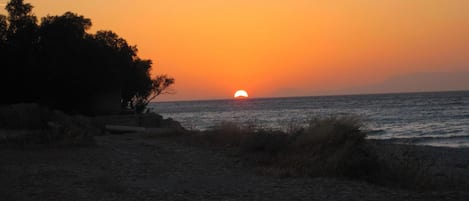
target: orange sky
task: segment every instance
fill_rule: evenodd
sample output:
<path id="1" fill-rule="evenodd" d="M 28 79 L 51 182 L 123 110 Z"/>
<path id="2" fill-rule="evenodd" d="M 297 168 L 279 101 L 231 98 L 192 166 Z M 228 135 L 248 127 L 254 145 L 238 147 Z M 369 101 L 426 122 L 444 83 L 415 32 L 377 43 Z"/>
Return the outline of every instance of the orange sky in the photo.
<path id="1" fill-rule="evenodd" d="M 176 94 L 158 98 L 158 100 L 177 100 L 231 98 L 236 89 L 246 89 L 252 97 L 312 95 L 380 82 L 394 76 L 410 74 L 417 72 L 446 72 L 469 71 L 469 0 L 350 0 L 337 1 L 321 0 L 147 0 L 78 0 L 74 1 L 54 0 L 25 0 L 35 6 L 34 12 L 38 16 L 61 14 L 68 10 L 84 15 L 93 21 L 93 31 L 104 29 L 113 30 L 132 44 L 138 44 L 141 58 L 148 58 L 154 61 L 154 73 L 166 73 L 176 78 Z"/>

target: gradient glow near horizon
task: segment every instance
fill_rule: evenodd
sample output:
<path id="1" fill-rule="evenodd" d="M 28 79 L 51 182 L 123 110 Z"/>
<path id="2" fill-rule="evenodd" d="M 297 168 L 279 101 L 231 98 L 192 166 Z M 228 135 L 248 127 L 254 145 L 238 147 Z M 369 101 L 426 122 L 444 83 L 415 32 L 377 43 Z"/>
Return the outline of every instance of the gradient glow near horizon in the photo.
<path id="1" fill-rule="evenodd" d="M 34 6 L 34 12 L 38 17 L 62 14 L 66 11 L 72 11 L 92 19 L 93 25 L 91 32 L 98 30 L 113 30 L 139 48 L 141 57 L 154 60 L 154 74 L 164 73 L 176 77 L 175 94 L 157 98 L 161 100 L 178 100 L 228 98 L 239 88 L 244 88 L 254 97 L 314 95 L 318 93 L 379 82 L 393 76 L 422 72 L 453 72 L 469 70 L 469 0 L 349 0 L 337 1 L 315 0 L 229 0 L 225 1 L 215 0 L 113 0 L 79 0 L 74 1 L 52 0 L 25 0 Z"/>

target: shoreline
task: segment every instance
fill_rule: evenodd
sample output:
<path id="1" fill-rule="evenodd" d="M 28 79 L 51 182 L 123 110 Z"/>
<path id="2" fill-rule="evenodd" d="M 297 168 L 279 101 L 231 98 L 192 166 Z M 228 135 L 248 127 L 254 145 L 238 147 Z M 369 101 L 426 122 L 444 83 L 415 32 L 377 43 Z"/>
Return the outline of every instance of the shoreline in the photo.
<path id="1" fill-rule="evenodd" d="M 453 136 L 455 137 L 441 138 L 439 137 L 435 138 L 431 137 L 415 138 L 398 138 L 386 139 L 368 138 L 368 140 L 373 141 L 386 143 L 390 143 L 400 145 L 426 146 L 433 147 L 443 148 L 464 149 L 469 149 L 469 136 Z"/>

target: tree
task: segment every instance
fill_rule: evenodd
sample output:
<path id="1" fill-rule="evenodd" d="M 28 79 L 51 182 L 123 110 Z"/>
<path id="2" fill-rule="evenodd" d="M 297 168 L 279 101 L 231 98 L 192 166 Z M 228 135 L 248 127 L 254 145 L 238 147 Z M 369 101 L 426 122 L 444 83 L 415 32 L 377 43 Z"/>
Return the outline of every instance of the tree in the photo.
<path id="1" fill-rule="evenodd" d="M 147 93 L 135 96 L 135 101 L 134 99 L 136 113 L 140 113 L 143 112 L 149 103 L 158 96 L 164 94 L 169 94 L 174 93 L 173 89 L 171 88 L 170 88 L 175 82 L 174 78 L 170 77 L 167 75 L 158 75 L 153 79 L 151 81 L 151 85 L 150 89 Z"/>
<path id="2" fill-rule="evenodd" d="M 96 42 L 100 51 L 100 56 L 106 63 L 107 68 L 106 71 L 114 77 L 119 80 L 117 84 L 122 90 L 122 98 L 126 99 L 129 90 L 128 89 L 131 84 L 129 80 L 132 80 L 134 75 L 134 63 L 137 58 L 138 49 L 134 46 L 129 45 L 126 40 L 120 37 L 115 33 L 111 31 L 99 31 L 94 35 L 92 36 L 94 41 Z"/>
<path id="3" fill-rule="evenodd" d="M 23 46 L 31 46 L 34 41 L 34 35 L 36 32 L 38 27 L 37 22 L 37 18 L 32 12 L 33 7 L 30 3 L 26 3 L 22 0 L 11 0 L 5 7 L 8 13 L 8 19 L 9 23 L 8 30 L 8 34 L 7 36 L 9 41 L 16 45 L 20 45 L 19 49 Z"/>
<path id="4" fill-rule="evenodd" d="M 121 104 L 123 108 L 129 108 L 134 110 L 139 113 L 143 111 L 151 100 L 162 94 L 171 93 L 170 86 L 174 83 L 174 79 L 166 75 L 160 75 L 152 79 L 150 74 L 153 62 L 150 60 L 141 59 L 137 56 L 138 50 L 136 46 L 129 45 L 125 39 L 121 38 L 115 33 L 111 31 L 98 31 L 94 37 L 102 45 L 111 49 L 114 53 L 113 59 L 119 59 L 119 65 L 116 64 L 121 71 L 126 75 L 122 80 L 122 99 Z"/>
<path id="5" fill-rule="evenodd" d="M 2 15 L 0 15 L 0 47 L 4 46 L 6 42 L 7 38 L 8 25 L 7 18 L 6 16 Z"/>
<path id="6" fill-rule="evenodd" d="M 65 39 L 72 40 L 70 39 L 77 40 L 84 39 L 87 35 L 85 31 L 92 27 L 92 23 L 90 19 L 80 15 L 71 12 L 67 12 L 60 16 L 47 16 L 42 18 L 40 26 L 41 36 L 42 40 L 44 37 L 49 38 L 56 38 Z"/>
<path id="7" fill-rule="evenodd" d="M 11 69 L 9 63 L 9 52 L 7 44 L 7 36 L 8 26 L 7 17 L 3 15 L 0 15 L 0 54 L 2 58 L 0 61 L 0 91 L 2 91 L 3 97 L 6 93 L 8 95 L 10 91 L 6 86 L 6 85 L 11 78 L 9 78 Z M 1 99 L 0 98 L 0 103 L 5 101 L 7 100 Z"/>
<path id="8" fill-rule="evenodd" d="M 11 0 L 7 5 L 8 16 L 0 15 L 0 53 L 2 57 L 0 68 L 0 90 L 4 99 L 0 99 L 0 103 L 37 102 L 53 108 L 73 113 L 94 113 L 89 109 L 94 100 L 88 97 L 97 97 L 101 94 L 111 92 L 122 91 L 120 99 L 123 107 L 135 109 L 144 107 L 155 97 L 164 92 L 175 80 L 166 76 L 152 80 L 150 74 L 152 66 L 152 60 L 140 59 L 137 55 L 138 51 L 137 47 L 128 44 L 126 40 L 111 31 L 99 31 L 95 34 L 86 33 L 92 25 L 91 19 L 68 11 L 62 15 L 42 17 L 40 25 L 32 12 L 33 6 L 21 0 Z M 155 80 L 159 80 L 159 84 L 155 84 Z M 164 78 L 169 81 L 163 82 Z"/>
<path id="9" fill-rule="evenodd" d="M 37 26 L 37 18 L 32 12 L 33 6 L 22 1 L 24 0 L 11 0 L 5 7 L 9 15 L 6 17 L 7 23 L 3 22 L 1 23 L 4 28 L 6 23 L 6 39 L 3 50 L 6 52 L 2 54 L 2 75 L 0 84 L 2 88 L 1 91 L 7 95 L 9 99 L 3 99 L 2 102 L 28 102 L 33 101 L 36 94 L 33 86 L 27 83 L 36 83 L 39 79 L 35 76 L 38 71 L 37 64 L 34 62 L 36 53 L 35 47 Z"/>
<path id="10" fill-rule="evenodd" d="M 67 111 L 81 111 L 87 113 L 92 113 L 87 111 L 86 97 L 95 94 L 107 77 L 105 72 L 101 69 L 107 67 L 102 65 L 101 59 L 97 55 L 100 50 L 96 48 L 86 31 L 92 26 L 91 20 L 82 16 L 69 12 L 59 16 L 47 16 L 42 18 L 37 35 L 38 40 L 37 49 L 38 62 L 41 68 L 38 74 L 41 78 L 47 78 L 38 82 L 38 90 L 41 94 L 36 101 L 49 105 L 55 108 Z"/>
<path id="11" fill-rule="evenodd" d="M 159 75 L 152 79 L 152 84 L 151 91 L 150 95 L 146 98 L 146 101 L 149 102 L 151 101 L 158 96 L 164 94 L 170 94 L 174 93 L 173 89 L 172 89 L 169 87 L 175 83 L 175 79 L 165 74 L 163 75 Z"/>

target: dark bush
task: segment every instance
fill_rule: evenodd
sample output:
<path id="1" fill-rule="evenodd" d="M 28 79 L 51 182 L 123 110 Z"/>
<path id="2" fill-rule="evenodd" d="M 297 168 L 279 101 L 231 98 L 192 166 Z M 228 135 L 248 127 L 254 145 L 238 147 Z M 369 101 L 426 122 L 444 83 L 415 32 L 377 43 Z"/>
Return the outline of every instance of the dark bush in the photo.
<path id="1" fill-rule="evenodd" d="M 185 130 L 180 123 L 170 118 L 166 119 L 165 119 L 160 115 L 156 113 L 151 112 L 149 113 L 139 114 L 138 118 L 138 122 L 139 126 L 150 128 L 168 128 L 176 130 L 181 130 L 179 131 Z"/>
<path id="2" fill-rule="evenodd" d="M 94 136 L 98 134 L 102 131 L 94 125 L 88 118 L 80 116 L 70 116 L 58 111 L 52 111 L 40 106 L 36 104 L 16 104 L 18 105 L 4 106 L 0 108 L 0 128 L 2 131 L 2 137 L 0 138 L 0 142 L 4 143 L 24 145 L 33 144 L 40 144 L 60 146 L 79 145 L 89 145 L 94 144 Z"/>
<path id="3" fill-rule="evenodd" d="M 262 130 L 246 136 L 245 140 L 241 143 L 243 150 L 249 152 L 258 152 L 271 154 L 275 154 L 285 150 L 288 144 L 289 136 L 284 133 L 280 132 Z"/>
<path id="4" fill-rule="evenodd" d="M 38 106 L 37 104 L 26 104 L 22 104 L 8 105 L 0 106 L 0 128 L 7 129 L 43 129 L 47 127 L 47 122 L 51 116 L 51 113 L 46 108 Z"/>

